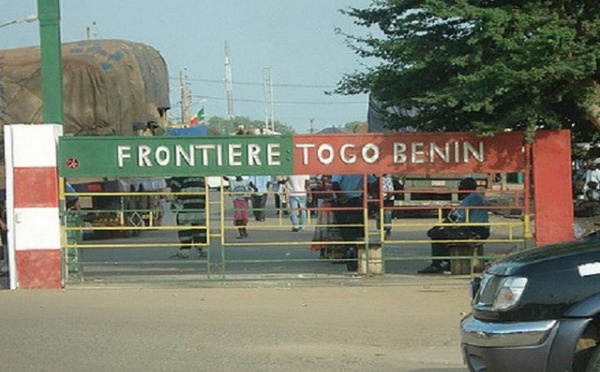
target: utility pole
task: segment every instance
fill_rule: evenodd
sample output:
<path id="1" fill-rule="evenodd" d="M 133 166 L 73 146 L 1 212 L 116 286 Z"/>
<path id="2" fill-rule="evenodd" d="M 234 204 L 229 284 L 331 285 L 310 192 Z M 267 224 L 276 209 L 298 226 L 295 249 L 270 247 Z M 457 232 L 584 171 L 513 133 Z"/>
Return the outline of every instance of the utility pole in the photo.
<path id="1" fill-rule="evenodd" d="M 86 27 L 86 40 L 92 40 L 90 39 L 95 38 L 95 35 L 92 34 L 92 27 L 96 25 L 96 21 L 92 22 L 92 25 Z"/>
<path id="2" fill-rule="evenodd" d="M 271 76 L 271 71 L 270 67 L 264 67 L 263 72 L 263 87 L 265 106 L 265 129 L 268 130 L 274 131 L 274 120 L 273 97 L 273 88 Z"/>
<path id="3" fill-rule="evenodd" d="M 180 71 L 180 79 L 181 101 L 181 124 L 187 124 L 190 117 L 189 113 L 190 105 L 190 96 L 187 83 L 186 69 Z"/>
<path id="4" fill-rule="evenodd" d="M 227 41 L 225 41 L 224 50 L 225 48 L 225 76 L 226 88 L 227 110 L 227 118 L 230 119 L 234 117 L 233 102 L 232 74 L 231 68 L 231 64 L 229 48 Z"/>
<path id="5" fill-rule="evenodd" d="M 62 62 L 61 49 L 60 22 L 60 0 L 38 0 L 37 3 L 40 28 L 41 70 L 42 104 L 42 119 L 43 123 L 64 124 L 63 96 Z"/>

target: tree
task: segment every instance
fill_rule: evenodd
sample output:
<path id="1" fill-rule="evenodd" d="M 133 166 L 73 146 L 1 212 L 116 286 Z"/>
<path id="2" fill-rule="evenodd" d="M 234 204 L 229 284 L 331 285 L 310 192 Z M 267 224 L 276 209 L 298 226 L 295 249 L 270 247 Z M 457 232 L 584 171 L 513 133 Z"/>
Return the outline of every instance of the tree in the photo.
<path id="1" fill-rule="evenodd" d="M 384 107 L 390 128 L 400 129 L 408 127 L 423 131 L 474 131 L 484 134 L 492 134 L 508 129 L 526 130 L 530 135 L 537 128 L 571 128 L 580 136 L 588 137 L 600 130 L 600 71 L 598 65 L 600 54 L 600 5 L 594 0 L 375 0 L 369 9 L 350 8 L 342 12 L 354 18 L 354 23 L 372 32 L 365 36 L 345 35 L 351 46 L 360 57 L 378 60 L 377 66 L 345 75 L 335 91 L 344 94 L 369 93 Z"/>
<path id="2" fill-rule="evenodd" d="M 355 132 L 356 128 L 360 126 L 363 123 L 360 121 L 354 121 L 350 122 L 347 122 L 344 126 L 344 128 L 350 132 Z"/>

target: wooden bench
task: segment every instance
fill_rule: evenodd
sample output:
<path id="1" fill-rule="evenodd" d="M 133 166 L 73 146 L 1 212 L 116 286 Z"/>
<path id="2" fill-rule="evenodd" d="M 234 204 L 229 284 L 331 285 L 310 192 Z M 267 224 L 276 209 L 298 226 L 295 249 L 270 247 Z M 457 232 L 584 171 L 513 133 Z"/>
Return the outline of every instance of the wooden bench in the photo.
<path id="1" fill-rule="evenodd" d="M 471 262 L 473 261 L 473 272 L 483 272 L 485 264 L 483 259 L 474 258 L 473 260 L 468 258 L 450 259 L 450 270 L 452 275 L 471 275 Z M 462 242 L 460 243 L 449 243 L 447 246 L 451 256 L 460 256 L 465 257 L 470 256 L 477 257 L 483 255 L 483 243 L 479 242 Z"/>

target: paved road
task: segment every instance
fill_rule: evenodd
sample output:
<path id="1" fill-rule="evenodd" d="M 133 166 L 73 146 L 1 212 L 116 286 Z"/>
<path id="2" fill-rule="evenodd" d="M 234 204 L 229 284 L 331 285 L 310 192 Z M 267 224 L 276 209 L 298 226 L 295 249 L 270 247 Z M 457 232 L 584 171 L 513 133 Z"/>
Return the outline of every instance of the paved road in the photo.
<path id="1" fill-rule="evenodd" d="M 433 278 L 417 281 L 412 277 L 397 277 L 392 281 L 347 280 L 325 286 L 313 283 L 245 283 L 243 288 L 230 283 L 213 287 L 183 288 L 76 288 L 63 291 L 0 291 L 2 310 L 0 326 L 1 371 L 6 372 L 82 372 L 152 372 L 156 371 L 293 372 L 345 371 L 412 372 L 467 372 L 460 358 L 458 322 L 468 309 L 467 279 Z"/>
<path id="2" fill-rule="evenodd" d="M 114 284 L 93 281 L 61 291 L 0 291 L 1 316 L 0 324 L 1 372 L 63 371 L 145 371 L 253 371 L 262 372 L 331 371 L 466 372 L 460 356 L 458 324 L 462 316 L 469 311 L 468 279 L 448 276 L 389 275 L 384 278 L 356 278 L 340 270 L 340 276 L 332 276 L 326 281 L 297 278 L 288 281 L 206 282 L 180 282 L 175 275 L 157 284 L 131 281 Z M 153 231 L 140 238 L 154 240 Z M 284 252 L 297 252 L 289 247 Z M 165 254 L 163 249 L 153 254 Z"/>

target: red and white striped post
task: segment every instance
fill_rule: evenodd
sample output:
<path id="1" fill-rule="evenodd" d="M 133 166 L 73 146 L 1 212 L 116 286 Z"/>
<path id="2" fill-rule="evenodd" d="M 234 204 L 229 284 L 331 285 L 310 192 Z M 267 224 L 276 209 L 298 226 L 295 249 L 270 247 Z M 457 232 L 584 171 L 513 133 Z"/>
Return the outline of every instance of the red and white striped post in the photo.
<path id="1" fill-rule="evenodd" d="M 20 288 L 34 288 L 57 289 L 63 286 L 61 252 L 57 159 L 57 149 L 58 139 L 62 134 L 62 125 L 45 124 L 41 125 L 4 125 L 6 172 L 6 190 L 10 283 L 11 289 Z"/>

